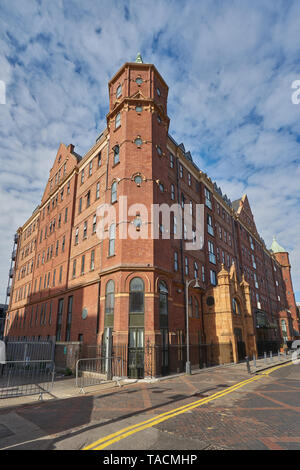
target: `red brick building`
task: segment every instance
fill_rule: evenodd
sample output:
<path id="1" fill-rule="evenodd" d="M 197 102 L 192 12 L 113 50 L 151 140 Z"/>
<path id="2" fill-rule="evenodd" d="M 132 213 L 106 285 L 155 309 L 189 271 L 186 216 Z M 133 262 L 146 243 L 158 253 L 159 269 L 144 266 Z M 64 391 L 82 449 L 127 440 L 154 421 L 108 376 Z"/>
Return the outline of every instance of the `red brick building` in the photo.
<path id="1" fill-rule="evenodd" d="M 106 128 L 83 158 L 75 152 L 73 145 L 60 144 L 41 202 L 30 218 L 17 232 L 17 246 L 5 335 L 21 338 L 55 336 L 57 341 L 79 341 L 85 344 L 100 344 L 107 329 L 112 329 L 114 346 L 121 345 L 131 353 L 139 352 L 139 356 L 133 355 L 128 367 L 139 368 L 133 361 L 143 361 L 145 344 L 160 345 L 160 374 L 169 372 L 169 349 L 176 345 L 178 357 L 186 339 L 186 281 L 197 277 L 201 286 L 197 290 L 192 282 L 188 295 L 190 341 L 192 345 L 214 344 L 219 361 L 237 360 L 245 354 L 256 354 L 263 342 L 281 343 L 298 335 L 298 324 L 288 256 L 274 245 L 268 250 L 257 231 L 247 195 L 232 203 L 211 179 L 196 166 L 191 155 L 168 134 L 169 122 L 167 111 L 168 86 L 153 64 L 143 64 L 140 58 L 134 63 L 125 63 L 109 82 L 109 110 Z M 149 217 L 153 204 L 188 205 L 192 219 L 193 233 L 196 232 L 196 204 L 204 205 L 204 247 L 200 250 L 186 250 L 186 237 L 176 238 L 180 222 L 173 213 L 168 228 L 161 218 L 155 221 Z M 99 238 L 97 230 L 97 208 L 104 203 L 112 205 L 116 212 L 116 220 L 107 227 L 108 237 Z M 129 212 L 122 210 L 121 198 L 126 196 Z M 159 239 L 151 238 L 150 231 L 159 228 Z M 144 376 L 143 363 L 137 375 Z M 229 350 L 218 348 L 218 345 L 229 345 Z M 127 230 L 131 237 L 121 236 Z"/>

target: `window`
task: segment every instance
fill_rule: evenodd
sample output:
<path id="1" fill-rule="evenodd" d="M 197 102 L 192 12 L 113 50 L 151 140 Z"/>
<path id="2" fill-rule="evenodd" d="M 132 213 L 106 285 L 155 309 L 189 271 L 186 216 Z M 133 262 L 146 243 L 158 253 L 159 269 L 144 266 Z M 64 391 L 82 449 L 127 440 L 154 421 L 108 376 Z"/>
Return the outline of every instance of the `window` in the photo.
<path id="1" fill-rule="evenodd" d="M 75 233 L 75 245 L 79 244 L 78 243 L 79 228 L 77 226 Z"/>
<path id="2" fill-rule="evenodd" d="M 70 192 L 70 182 L 68 182 L 67 189 L 67 194 L 71 193 Z"/>
<path id="3" fill-rule="evenodd" d="M 81 174 L 81 184 L 85 183 L 84 182 L 84 169 L 82 169 Z"/>
<path id="4" fill-rule="evenodd" d="M 205 268 L 206 267 L 202 266 L 202 281 L 205 282 Z"/>
<path id="5" fill-rule="evenodd" d="M 249 238 L 251 249 L 254 250 L 254 245 L 252 237 L 249 235 Z"/>
<path id="6" fill-rule="evenodd" d="M 68 209 L 66 206 L 65 211 L 65 224 L 67 222 L 68 214 Z"/>
<path id="7" fill-rule="evenodd" d="M 94 234 L 96 231 L 96 224 L 97 218 L 96 213 L 93 218 L 93 228 L 92 229 Z"/>
<path id="8" fill-rule="evenodd" d="M 86 203 L 86 207 L 89 207 L 90 205 L 90 192 L 89 190 L 86 196 L 87 200 Z"/>
<path id="9" fill-rule="evenodd" d="M 233 313 L 236 315 L 241 315 L 241 312 L 239 303 L 234 297 L 232 300 L 232 305 Z"/>
<path id="10" fill-rule="evenodd" d="M 73 265 L 72 276 L 74 279 L 76 275 L 76 259 L 74 259 L 73 261 Z"/>
<path id="11" fill-rule="evenodd" d="M 166 282 L 161 281 L 159 284 L 159 311 L 160 315 L 168 316 L 168 289 L 166 284 L 164 283 Z"/>
<path id="12" fill-rule="evenodd" d="M 61 327 L 62 323 L 63 307 L 64 300 L 63 299 L 59 299 L 58 306 L 57 324 L 56 327 L 56 341 L 60 341 L 61 339 Z"/>
<path id="13" fill-rule="evenodd" d="M 98 167 L 102 166 L 101 165 L 102 159 L 101 150 L 98 154 L 97 159 L 98 157 Z"/>
<path id="14" fill-rule="evenodd" d="M 121 84 L 119 85 L 118 86 L 116 90 L 116 98 L 119 98 L 122 94 L 122 88 Z"/>
<path id="15" fill-rule="evenodd" d="M 192 296 L 189 297 L 188 306 L 188 311 L 189 317 L 193 317 L 193 305 Z"/>
<path id="16" fill-rule="evenodd" d="M 216 279 L 216 272 L 212 270 L 210 270 L 210 281 L 212 285 L 216 285 L 217 284 Z"/>
<path id="17" fill-rule="evenodd" d="M 65 341 L 70 341 L 70 337 L 71 337 L 70 333 L 71 331 L 72 315 L 73 297 L 74 296 L 70 296 L 68 299 L 68 304 L 67 317 L 66 330 Z"/>
<path id="18" fill-rule="evenodd" d="M 78 213 L 81 213 L 82 211 L 82 198 L 79 199 L 78 208 Z"/>
<path id="19" fill-rule="evenodd" d="M 256 264 L 254 255 L 253 254 L 251 255 L 253 268 L 256 269 Z"/>
<path id="20" fill-rule="evenodd" d="M 121 114 L 120 112 L 116 115 L 115 120 L 115 128 L 116 128 L 120 127 L 121 123 Z"/>
<path id="21" fill-rule="evenodd" d="M 84 222 L 83 234 L 83 238 L 84 240 L 87 236 L 87 221 Z"/>
<path id="22" fill-rule="evenodd" d="M 191 186 L 192 182 L 191 175 L 192 174 L 188 173 L 188 185 Z"/>
<path id="23" fill-rule="evenodd" d="M 177 271 L 178 271 L 178 254 L 176 251 L 174 254 L 174 270 Z"/>
<path id="24" fill-rule="evenodd" d="M 171 184 L 171 199 L 174 200 L 175 200 L 175 188 L 174 184 Z"/>
<path id="25" fill-rule="evenodd" d="M 114 181 L 111 187 L 111 203 L 115 203 L 117 200 L 117 181 Z"/>
<path id="26" fill-rule="evenodd" d="M 134 178 L 134 182 L 135 182 L 137 186 L 141 186 L 142 182 L 142 178 L 141 175 L 136 175 Z"/>
<path id="27" fill-rule="evenodd" d="M 257 279 L 257 276 L 255 272 L 254 275 L 255 286 L 258 290 L 259 287 Z"/>
<path id="28" fill-rule="evenodd" d="M 205 204 L 208 208 L 212 209 L 211 194 L 209 190 L 205 187 L 204 189 L 205 197 Z"/>
<path id="29" fill-rule="evenodd" d="M 93 249 L 91 252 L 90 268 L 90 270 L 94 270 L 95 266 L 95 252 Z"/>
<path id="30" fill-rule="evenodd" d="M 115 254 L 115 224 L 112 224 L 109 229 L 109 256 L 111 256 Z"/>
<path id="31" fill-rule="evenodd" d="M 116 145 L 113 150 L 114 150 L 114 157 L 113 164 L 116 165 L 119 161 L 119 147 L 120 146 Z"/>
<path id="32" fill-rule="evenodd" d="M 189 209 L 190 215 L 193 215 L 193 204 L 191 200 L 189 203 Z"/>
<path id="33" fill-rule="evenodd" d="M 159 156 L 162 156 L 162 151 L 160 146 L 157 146 L 157 152 Z"/>
<path id="34" fill-rule="evenodd" d="M 212 242 L 208 241 L 209 260 L 211 263 L 216 264 L 216 258 L 214 252 L 214 246 Z"/>
<path id="35" fill-rule="evenodd" d="M 142 112 L 143 109 L 142 106 L 136 106 L 135 110 L 137 110 L 135 111 L 139 113 Z"/>
<path id="36" fill-rule="evenodd" d="M 183 168 L 181 164 L 179 164 L 179 172 L 180 178 L 183 178 Z"/>
<path id="37" fill-rule="evenodd" d="M 135 143 L 139 148 L 142 144 L 142 139 L 139 137 L 135 139 Z"/>
<path id="38" fill-rule="evenodd" d="M 198 278 L 199 268 L 197 262 L 194 262 L 194 278 L 196 279 Z"/>
<path id="39" fill-rule="evenodd" d="M 60 265 L 59 278 L 59 283 L 63 282 L 62 281 L 62 271 L 63 267 L 61 266 Z"/>
<path id="40" fill-rule="evenodd" d="M 65 235 L 63 236 L 62 245 L 62 252 L 64 252 L 65 246 Z"/>
<path id="41" fill-rule="evenodd" d="M 161 96 L 161 92 L 159 88 L 156 88 L 157 94 L 159 96 Z"/>
<path id="42" fill-rule="evenodd" d="M 173 168 L 174 168 L 174 155 L 172 154 L 170 154 L 170 167 Z"/>
<path id="43" fill-rule="evenodd" d="M 164 192 L 164 186 L 160 181 L 159 186 L 159 188 L 162 193 Z"/>
<path id="44" fill-rule="evenodd" d="M 137 77 L 136 80 L 135 80 L 138 85 L 141 85 L 143 83 L 143 79 L 141 77 Z"/>
<path id="45" fill-rule="evenodd" d="M 113 315 L 114 313 L 114 296 L 115 286 L 114 281 L 110 280 L 109 280 L 106 285 L 105 302 L 105 314 L 108 315 Z"/>
<path id="46" fill-rule="evenodd" d="M 85 255 L 82 255 L 81 262 L 81 274 L 84 274 L 85 262 Z"/>
<path id="47" fill-rule="evenodd" d="M 214 230 L 213 226 L 212 217 L 208 214 L 207 213 L 207 217 L 208 233 L 213 236 L 214 236 Z"/>
<path id="48" fill-rule="evenodd" d="M 142 279 L 137 277 L 131 280 L 130 283 L 129 308 L 129 312 L 132 313 L 137 313 L 144 314 L 144 283 Z"/>
<path id="49" fill-rule="evenodd" d="M 188 257 L 185 257 L 185 274 L 188 275 L 189 273 L 189 268 Z"/>

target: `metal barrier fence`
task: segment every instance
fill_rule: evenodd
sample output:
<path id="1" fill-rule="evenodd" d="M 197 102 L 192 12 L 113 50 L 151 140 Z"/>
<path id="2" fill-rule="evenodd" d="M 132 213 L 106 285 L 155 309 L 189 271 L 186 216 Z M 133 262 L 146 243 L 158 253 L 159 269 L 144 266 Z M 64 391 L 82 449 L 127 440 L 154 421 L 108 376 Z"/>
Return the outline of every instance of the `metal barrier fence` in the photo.
<path id="1" fill-rule="evenodd" d="M 76 364 L 76 387 L 80 388 L 81 392 L 84 392 L 85 387 L 96 385 L 112 380 L 116 382 L 121 387 L 120 380 L 127 377 L 124 361 L 121 357 L 99 357 L 97 358 L 89 358 L 79 359 Z"/>
<path id="2" fill-rule="evenodd" d="M 48 393 L 52 390 L 53 386 L 55 371 L 54 361 L 46 360 L 39 361 L 7 361 L 6 364 L 0 364 L 0 398 L 7 398 L 39 394 L 39 399 L 42 399 L 43 393 Z"/>
<path id="3" fill-rule="evenodd" d="M 55 342 L 49 339 L 40 339 L 39 341 L 35 340 L 26 339 L 18 340 L 14 338 L 6 338 L 5 342 L 6 344 L 6 361 L 39 361 L 54 360 L 54 354 Z"/>

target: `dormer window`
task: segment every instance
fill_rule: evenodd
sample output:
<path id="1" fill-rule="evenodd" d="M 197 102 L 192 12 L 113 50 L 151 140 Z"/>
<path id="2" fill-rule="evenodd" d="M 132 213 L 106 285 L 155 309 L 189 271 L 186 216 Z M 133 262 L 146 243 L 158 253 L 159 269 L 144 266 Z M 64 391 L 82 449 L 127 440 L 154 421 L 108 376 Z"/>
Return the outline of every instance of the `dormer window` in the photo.
<path id="1" fill-rule="evenodd" d="M 143 79 L 141 77 L 137 77 L 136 80 L 135 80 L 138 85 L 141 85 L 143 83 Z"/>
<path id="2" fill-rule="evenodd" d="M 116 98 L 119 98 L 122 94 L 122 87 L 120 84 L 117 88 L 116 93 Z"/>

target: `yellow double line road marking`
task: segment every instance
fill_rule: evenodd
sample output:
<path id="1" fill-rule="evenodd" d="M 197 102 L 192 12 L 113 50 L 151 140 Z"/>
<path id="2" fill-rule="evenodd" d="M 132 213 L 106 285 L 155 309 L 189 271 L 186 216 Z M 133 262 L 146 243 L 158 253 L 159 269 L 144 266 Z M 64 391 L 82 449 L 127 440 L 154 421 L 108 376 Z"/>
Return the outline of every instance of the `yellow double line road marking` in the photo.
<path id="1" fill-rule="evenodd" d="M 251 378 L 238 383 L 224 390 L 202 399 L 161 414 L 155 417 L 137 424 L 129 426 L 102 438 L 83 448 L 83 450 L 101 450 L 129 436 L 158 424 L 162 422 L 196 408 L 216 399 L 220 398 L 241 388 L 248 384 L 267 376 L 272 372 L 282 367 L 290 365 L 290 362 L 273 368 Z"/>

